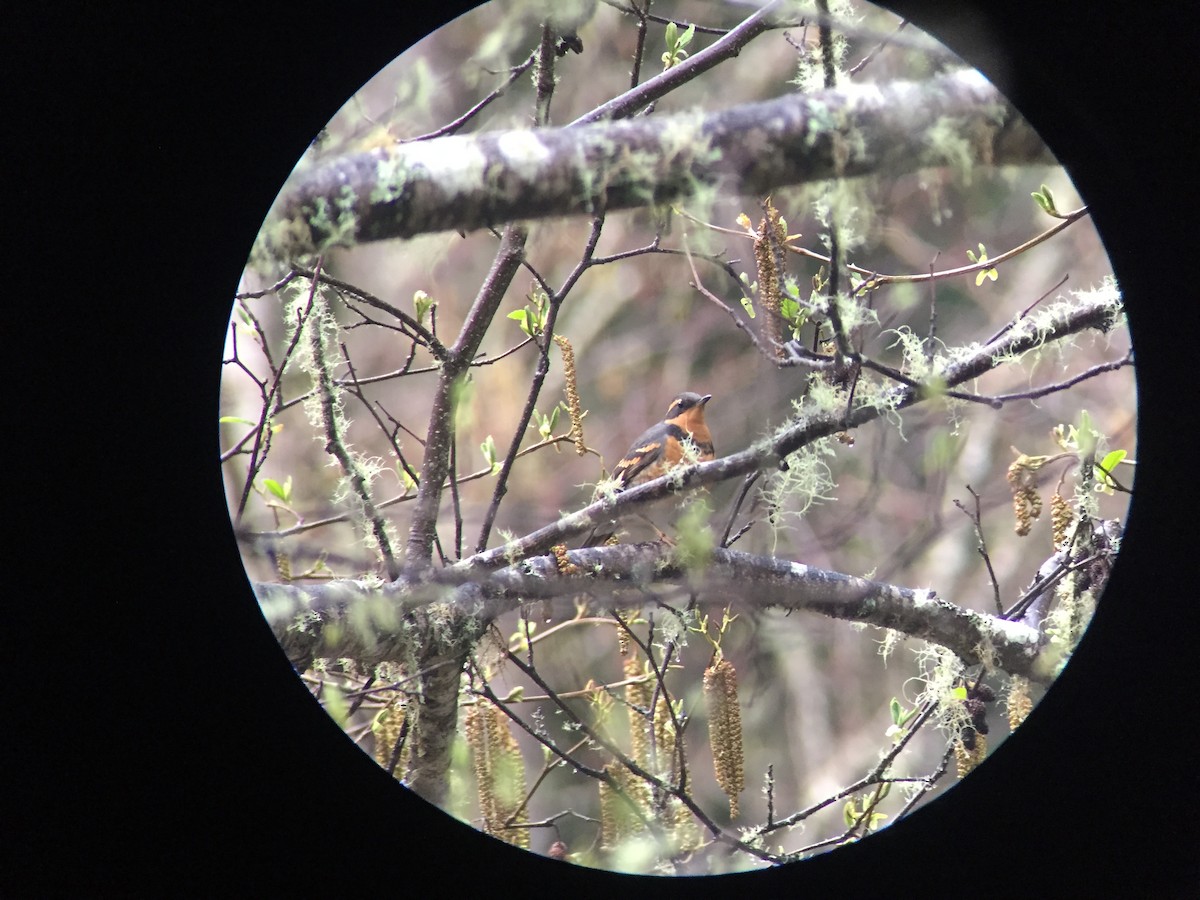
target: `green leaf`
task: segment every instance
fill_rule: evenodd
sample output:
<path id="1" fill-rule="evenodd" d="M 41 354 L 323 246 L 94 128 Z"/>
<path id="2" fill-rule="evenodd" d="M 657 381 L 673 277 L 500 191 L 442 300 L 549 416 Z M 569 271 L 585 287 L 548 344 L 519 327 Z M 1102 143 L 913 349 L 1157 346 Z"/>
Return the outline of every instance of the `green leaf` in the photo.
<path id="1" fill-rule="evenodd" d="M 1032 196 L 1041 208 L 1048 214 L 1062 219 L 1062 215 L 1058 212 L 1053 194 L 1051 190 L 1046 184 L 1042 184 L 1039 191 L 1033 192 Z"/>
<path id="2" fill-rule="evenodd" d="M 499 470 L 500 464 L 497 458 L 497 454 L 495 442 L 493 436 L 489 434 L 484 442 L 480 446 L 484 457 L 491 470 L 491 474 L 496 474 Z"/>
<path id="3" fill-rule="evenodd" d="M 893 697 L 890 702 L 889 706 L 891 717 L 893 724 L 897 725 L 901 724 L 902 707 L 898 700 Z"/>
<path id="4" fill-rule="evenodd" d="M 676 48 L 682 48 L 687 46 L 693 39 L 695 32 L 695 27 L 694 23 L 689 25 L 686 31 L 681 35 L 679 37 L 675 44 Z"/>
<path id="5" fill-rule="evenodd" d="M 534 409 L 533 414 L 534 422 L 540 436 L 543 440 L 547 440 L 552 436 L 554 427 L 559 415 L 559 407 L 555 406 L 549 415 L 545 415 Z"/>
<path id="6" fill-rule="evenodd" d="M 419 290 L 414 293 L 413 300 L 417 320 L 419 324 L 423 324 L 426 317 L 432 308 L 436 305 L 436 301 L 423 290 Z"/>
<path id="7" fill-rule="evenodd" d="M 518 703 L 523 700 L 524 692 L 524 686 L 519 685 L 512 688 L 504 698 L 504 702 L 511 703 Z M 536 629 L 536 623 L 530 621 L 529 626 L 530 634 Z"/>
<path id="8" fill-rule="evenodd" d="M 1123 449 L 1117 449 L 1107 453 L 1100 464 L 1103 469 L 1108 472 L 1112 472 L 1127 456 L 1127 452 Z"/>
<path id="9" fill-rule="evenodd" d="M 665 28 L 665 45 L 669 50 L 673 50 L 676 45 L 678 28 L 674 22 L 669 22 Z"/>
<path id="10" fill-rule="evenodd" d="M 417 486 L 417 482 L 401 464 L 398 460 L 396 466 L 399 478 L 404 488 L 406 494 L 412 489 Z"/>
<path id="11" fill-rule="evenodd" d="M 1102 489 L 1116 487 L 1116 482 L 1109 476 L 1115 469 L 1127 456 L 1127 452 L 1123 449 L 1117 449 L 1109 452 L 1095 467 L 1095 475 L 1098 483 L 1097 488 Z"/>
<path id="12" fill-rule="evenodd" d="M 243 424 L 253 426 L 257 425 L 257 422 L 243 417 L 233 416 L 223 416 L 219 418 L 219 424 Z"/>
<path id="13" fill-rule="evenodd" d="M 756 313 L 754 309 L 753 302 L 750 297 L 743 296 L 741 299 L 741 303 L 748 315 L 752 320 L 756 317 Z"/>
<path id="14" fill-rule="evenodd" d="M 532 305 L 526 305 L 523 309 L 510 313 L 506 316 L 518 322 L 523 332 L 532 338 L 544 332 L 548 313 L 548 299 L 543 292 L 528 295 Z"/>
<path id="15" fill-rule="evenodd" d="M 292 477 L 289 475 L 283 484 L 274 479 L 268 478 L 264 478 L 263 483 L 266 489 L 280 500 L 286 503 L 290 501 L 292 486 Z"/>
<path id="16" fill-rule="evenodd" d="M 522 331 L 532 337 L 533 333 L 531 329 L 530 320 L 530 311 L 526 308 L 508 313 L 507 318 L 517 321 Z"/>

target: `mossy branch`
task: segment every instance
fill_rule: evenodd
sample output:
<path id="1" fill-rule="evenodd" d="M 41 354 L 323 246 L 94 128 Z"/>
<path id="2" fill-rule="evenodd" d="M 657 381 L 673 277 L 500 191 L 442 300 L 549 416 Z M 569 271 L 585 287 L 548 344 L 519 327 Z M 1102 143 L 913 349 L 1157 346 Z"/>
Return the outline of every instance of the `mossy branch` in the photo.
<path id="1" fill-rule="evenodd" d="M 1118 293 L 1102 291 L 1081 295 L 1077 300 L 1061 302 L 1035 315 L 1018 318 L 987 343 L 971 350 L 963 349 L 953 354 L 953 359 L 923 383 L 910 379 L 883 390 L 874 401 L 847 410 L 843 408 L 806 414 L 768 440 L 736 453 L 708 462 L 682 466 L 665 475 L 596 502 L 524 536 L 464 559 L 454 567 L 466 571 L 481 571 L 508 564 L 572 538 L 614 518 L 630 515 L 645 505 L 673 493 L 685 492 L 761 470 L 778 467 L 790 454 L 823 438 L 867 423 L 895 411 L 908 408 L 973 379 L 1026 352 L 1092 328 L 1105 333 L 1117 323 L 1123 311 Z"/>
<path id="2" fill-rule="evenodd" d="M 282 195 L 264 232 L 262 251 L 285 258 L 341 246 L 453 229 L 468 230 L 525 219 L 594 213 L 671 202 L 714 187 L 727 194 L 763 195 L 779 187 L 843 176 L 897 175 L 923 167 L 950 164 L 931 136 L 953 128 L 955 165 L 965 158 L 982 165 L 1054 163 L 1042 140 L 979 73 L 965 69 L 925 82 L 858 84 L 812 94 L 797 94 L 714 112 L 697 112 L 551 128 L 492 132 L 383 147 L 338 158 L 305 174 Z"/>
<path id="3" fill-rule="evenodd" d="M 264 583 L 254 585 L 265 615 L 293 664 L 306 665 L 315 657 L 354 657 L 361 665 L 406 658 L 406 636 L 399 623 L 413 612 L 447 600 L 458 616 L 480 624 L 527 601 L 539 599 L 572 602 L 581 592 L 604 598 L 605 603 L 645 603 L 647 589 L 686 586 L 695 591 L 695 573 L 679 559 L 677 549 L 658 544 L 634 544 L 581 549 L 567 553 L 574 574 L 565 574 L 552 554 L 481 574 L 451 567 L 381 585 L 347 582 L 305 586 Z M 928 590 L 912 589 L 811 567 L 776 557 L 713 549 L 697 598 L 727 605 L 731 592 L 757 606 L 811 611 L 832 617 L 891 629 L 944 646 L 968 663 L 982 663 L 984 655 L 1005 671 L 1043 682 L 1049 680 L 1045 668 L 1036 665 L 1044 641 L 1039 629 L 958 606 Z"/>

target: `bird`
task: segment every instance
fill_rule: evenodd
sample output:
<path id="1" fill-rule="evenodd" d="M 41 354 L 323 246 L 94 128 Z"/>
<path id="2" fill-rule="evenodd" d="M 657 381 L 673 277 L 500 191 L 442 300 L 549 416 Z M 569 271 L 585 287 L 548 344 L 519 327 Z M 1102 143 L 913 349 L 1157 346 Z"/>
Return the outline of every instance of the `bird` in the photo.
<path id="1" fill-rule="evenodd" d="M 638 437 L 614 468 L 610 482 L 615 484 L 618 492 L 658 477 L 685 460 L 699 462 L 713 460 L 715 453 L 711 434 L 705 419 L 705 407 L 713 395 L 684 391 L 672 399 L 663 420 L 650 427 Z M 582 546 L 586 547 L 604 543 L 613 533 L 599 533 L 599 527 L 594 530 Z M 655 527 L 660 537 L 666 539 L 665 535 Z"/>

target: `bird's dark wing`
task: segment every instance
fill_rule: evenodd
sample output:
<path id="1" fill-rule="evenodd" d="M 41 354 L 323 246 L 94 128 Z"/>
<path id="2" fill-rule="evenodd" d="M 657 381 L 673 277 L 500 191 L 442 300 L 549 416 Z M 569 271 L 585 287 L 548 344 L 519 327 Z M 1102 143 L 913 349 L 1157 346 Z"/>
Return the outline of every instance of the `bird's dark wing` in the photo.
<path id="1" fill-rule="evenodd" d="M 632 483 L 637 477 L 662 459 L 664 445 L 667 434 L 663 423 L 659 423 L 646 431 L 635 441 L 631 448 L 613 470 L 613 479 L 617 480 L 624 487 Z"/>

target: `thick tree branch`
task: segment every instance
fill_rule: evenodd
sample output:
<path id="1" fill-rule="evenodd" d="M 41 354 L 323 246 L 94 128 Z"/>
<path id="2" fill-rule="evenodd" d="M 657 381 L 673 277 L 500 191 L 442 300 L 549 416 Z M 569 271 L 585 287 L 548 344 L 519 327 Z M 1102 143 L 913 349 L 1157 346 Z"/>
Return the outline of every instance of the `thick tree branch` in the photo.
<path id="1" fill-rule="evenodd" d="M 930 81 L 854 85 L 810 95 L 796 94 L 716 112 L 694 112 L 569 127 L 495 132 L 385 147 L 336 159 L 303 177 L 282 195 L 263 234 L 264 250 L 286 258 L 324 248 L 453 229 L 467 230 L 522 219 L 594 213 L 677 200 L 714 187 L 727 194 L 764 194 L 775 188 L 843 176 L 895 175 L 934 165 L 1052 164 L 1053 158 L 1038 136 L 981 75 L 965 69 Z"/>
<path id="2" fill-rule="evenodd" d="M 303 667 L 315 657 L 353 657 L 366 666 L 385 660 L 404 660 L 410 635 L 399 624 L 405 616 L 436 602 L 449 601 L 461 618 L 476 623 L 476 631 L 496 616 L 531 600 L 570 599 L 588 593 L 608 604 L 643 604 L 649 590 L 681 586 L 696 594 L 698 602 L 727 604 L 733 599 L 758 606 L 811 611 L 837 618 L 891 629 L 947 647 L 969 663 L 990 662 L 1009 672 L 1040 681 L 1048 680 L 1047 667 L 1037 665 L 1042 638 L 1037 628 L 956 606 L 928 590 L 916 590 L 824 570 L 773 557 L 715 548 L 701 571 L 679 561 L 676 549 L 659 544 L 633 544 L 575 550 L 567 555 L 579 572 L 565 575 L 553 554 L 478 575 L 451 567 L 403 577 L 387 586 L 344 581 L 307 586 L 264 583 L 255 585 L 264 613 L 292 662 Z"/>

